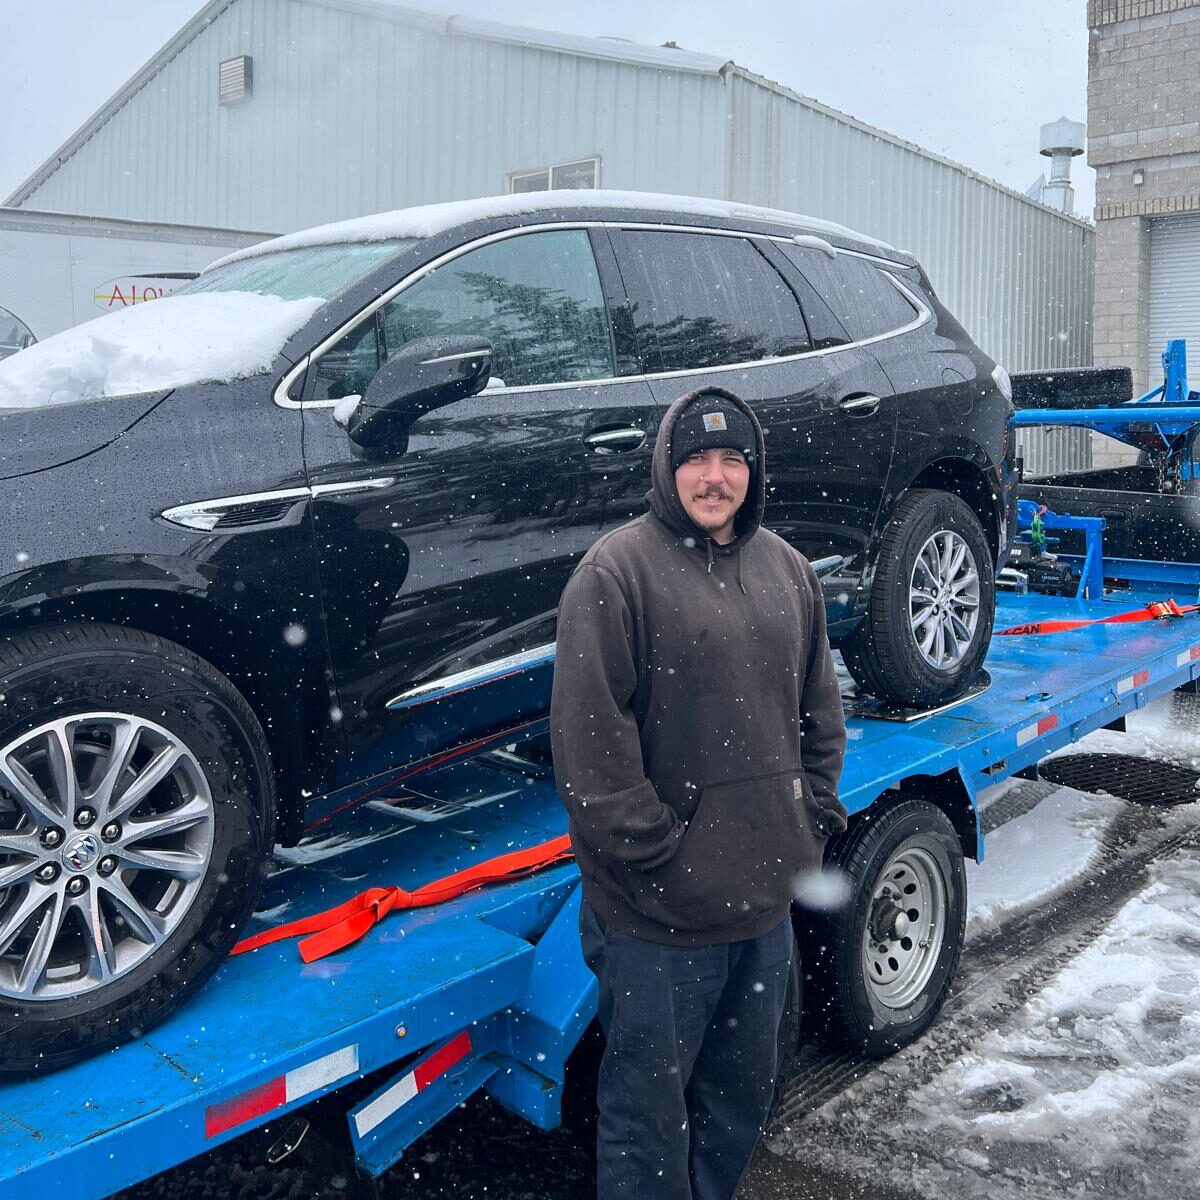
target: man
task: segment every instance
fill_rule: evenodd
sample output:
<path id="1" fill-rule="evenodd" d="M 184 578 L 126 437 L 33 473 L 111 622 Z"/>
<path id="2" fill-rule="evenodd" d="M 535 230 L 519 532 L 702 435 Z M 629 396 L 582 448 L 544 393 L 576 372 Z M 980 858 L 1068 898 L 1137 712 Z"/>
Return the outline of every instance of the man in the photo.
<path id="1" fill-rule="evenodd" d="M 556 779 L 567 808 L 583 887 L 581 918 L 584 956 L 600 982 L 599 1015 L 607 1039 L 598 1088 L 598 1192 L 601 1200 L 726 1200 L 733 1195 L 766 1119 L 774 1086 L 777 1032 L 785 998 L 792 944 L 790 902 L 797 875 L 820 868 L 824 840 L 846 822 L 836 789 L 845 747 L 844 715 L 830 654 L 820 587 L 805 558 L 760 525 L 766 502 L 763 433 L 750 407 L 727 390 L 708 388 L 677 399 L 663 419 L 653 459 L 650 512 L 603 537 L 586 554 L 566 586 L 560 605 L 551 718 Z"/>

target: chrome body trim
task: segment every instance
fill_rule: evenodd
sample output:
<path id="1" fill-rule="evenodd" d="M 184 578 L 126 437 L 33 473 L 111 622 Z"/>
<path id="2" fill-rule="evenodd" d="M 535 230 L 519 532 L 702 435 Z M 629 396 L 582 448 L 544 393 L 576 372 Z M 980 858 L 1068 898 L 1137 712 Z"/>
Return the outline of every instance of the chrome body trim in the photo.
<path id="1" fill-rule="evenodd" d="M 302 502 L 321 495 L 359 492 L 387 488 L 395 482 L 394 475 L 305 487 L 291 488 L 190 502 L 170 507 L 158 513 L 162 519 L 178 526 L 209 533 L 230 510 L 257 505 L 273 505 L 283 501 Z"/>
<path id="2" fill-rule="evenodd" d="M 433 680 L 405 691 L 386 703 L 386 708 L 391 711 L 401 711 L 450 697 L 522 672 L 538 666 L 548 665 L 554 661 L 555 643 L 550 643 L 501 658 L 485 664 Z"/>

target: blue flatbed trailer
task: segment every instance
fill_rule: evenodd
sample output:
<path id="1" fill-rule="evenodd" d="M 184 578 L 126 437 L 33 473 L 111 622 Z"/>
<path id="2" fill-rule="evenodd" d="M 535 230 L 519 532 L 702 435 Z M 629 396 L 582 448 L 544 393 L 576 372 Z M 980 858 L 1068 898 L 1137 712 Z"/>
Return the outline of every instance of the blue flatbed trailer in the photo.
<path id="1" fill-rule="evenodd" d="M 290 941 L 227 960 L 196 997 L 146 1037 L 61 1071 L 0 1087 L 0 1193 L 8 1200 L 41 1200 L 55 1194 L 83 1200 L 105 1197 L 334 1092 L 341 1092 L 357 1164 L 368 1174 L 381 1175 L 423 1131 L 480 1088 L 542 1129 L 559 1124 L 565 1062 L 595 1014 L 595 983 L 581 961 L 577 932 L 578 874 L 569 861 L 521 880 L 461 897 L 442 906 L 391 915 L 354 946 L 306 966 Z M 1052 637 L 994 637 L 986 664 L 992 683 L 985 692 L 917 720 L 853 715 L 841 796 L 852 815 L 876 809 L 900 796 L 922 795 L 947 811 L 969 856 L 983 855 L 976 794 L 1066 745 L 1200 676 L 1200 615 L 1128 625 L 1097 625 Z M 565 831 L 565 817 L 547 770 L 494 754 L 432 770 L 387 799 L 369 804 L 340 832 L 288 854 L 255 921 L 259 929 L 328 908 L 371 886 L 395 884 L 410 888 L 500 854 L 540 843 Z M 996 628 L 1052 619 L 1109 616 L 1171 595 L 1182 605 L 1200 597 L 1200 567 L 1176 565 L 1162 582 L 1162 564 L 1145 564 L 1147 580 L 1104 601 L 1000 593 Z"/>

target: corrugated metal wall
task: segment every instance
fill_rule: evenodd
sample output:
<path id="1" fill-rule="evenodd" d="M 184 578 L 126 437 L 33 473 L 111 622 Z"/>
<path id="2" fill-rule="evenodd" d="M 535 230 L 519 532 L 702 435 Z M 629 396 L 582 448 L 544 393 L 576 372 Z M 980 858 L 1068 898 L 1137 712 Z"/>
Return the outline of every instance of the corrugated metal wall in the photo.
<path id="1" fill-rule="evenodd" d="M 420 203 L 500 193 L 511 171 L 599 155 L 603 186 L 720 195 L 725 125 L 721 81 L 715 74 L 663 69 L 445 32 L 446 19 L 390 16 L 298 0 L 235 0 L 181 50 L 162 73 L 134 94 L 88 143 L 20 203 L 33 207 L 131 218 L 283 230 Z M 217 102 L 218 63 L 241 53 L 253 56 L 253 97 L 223 108 Z"/>
<path id="2" fill-rule="evenodd" d="M 912 252 L 921 260 L 941 297 L 988 353 L 1013 370 L 1079 365 L 1090 361 L 1093 231 L 1082 222 L 1071 220 L 957 166 L 890 139 L 764 81 L 732 72 L 728 79 L 735 149 L 728 164 L 728 196 L 747 202 L 772 205 L 838 221 Z"/>

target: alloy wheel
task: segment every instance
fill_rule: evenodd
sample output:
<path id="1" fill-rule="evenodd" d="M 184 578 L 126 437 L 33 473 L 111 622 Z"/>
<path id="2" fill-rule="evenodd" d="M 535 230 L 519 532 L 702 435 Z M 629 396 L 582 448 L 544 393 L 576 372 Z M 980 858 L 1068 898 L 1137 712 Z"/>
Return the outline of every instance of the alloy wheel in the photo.
<path id="1" fill-rule="evenodd" d="M 125 714 L 100 712 L 74 715 L 46 722 L 0 748 L 0 996 L 24 1001 L 59 1000 L 88 993 L 129 972 L 161 946 L 184 919 L 204 880 L 212 854 L 215 818 L 210 784 L 195 756 L 175 734 L 152 722 Z"/>
<path id="2" fill-rule="evenodd" d="M 953 669 L 965 658 L 974 642 L 980 611 L 980 581 L 977 563 L 968 542 L 954 530 L 943 529 L 931 534 L 916 557 L 909 585 L 909 615 L 911 630 L 919 652 L 927 663 L 940 670 Z"/>

